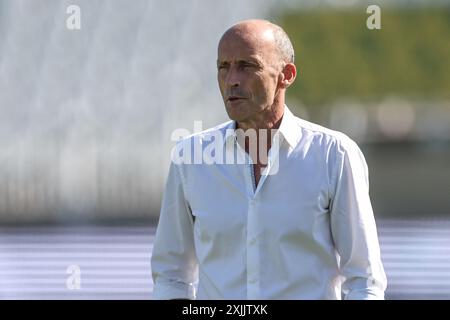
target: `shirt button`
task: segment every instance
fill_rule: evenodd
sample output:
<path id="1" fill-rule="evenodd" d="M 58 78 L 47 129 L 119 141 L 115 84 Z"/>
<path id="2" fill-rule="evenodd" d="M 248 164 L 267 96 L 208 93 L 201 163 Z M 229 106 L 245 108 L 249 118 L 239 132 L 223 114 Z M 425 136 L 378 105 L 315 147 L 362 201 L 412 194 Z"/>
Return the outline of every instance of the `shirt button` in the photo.
<path id="1" fill-rule="evenodd" d="M 254 245 L 256 243 L 256 239 L 254 238 L 252 238 L 249 242 L 250 245 Z"/>
<path id="2" fill-rule="evenodd" d="M 253 279 L 255 278 L 249 280 L 250 285 L 251 284 L 255 284 L 257 281 L 257 279 Z"/>

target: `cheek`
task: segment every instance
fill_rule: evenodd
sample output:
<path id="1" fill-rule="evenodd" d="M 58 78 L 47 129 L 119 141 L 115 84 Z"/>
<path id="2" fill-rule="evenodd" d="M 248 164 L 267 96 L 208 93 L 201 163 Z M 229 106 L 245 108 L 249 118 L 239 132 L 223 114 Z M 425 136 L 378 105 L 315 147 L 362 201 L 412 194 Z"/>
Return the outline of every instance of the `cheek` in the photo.
<path id="1" fill-rule="evenodd" d="M 260 100 L 271 102 L 274 98 L 275 92 L 276 87 L 273 82 L 273 79 L 260 79 L 258 82 L 257 89 L 257 93 L 258 95 Z"/>
<path id="2" fill-rule="evenodd" d="M 268 80 L 267 85 L 267 90 L 272 100 L 275 96 L 277 91 L 278 85 L 278 77 L 272 77 Z"/>
<path id="3" fill-rule="evenodd" d="M 219 74 L 217 78 L 218 82 L 218 86 L 221 94 L 223 97 L 225 89 L 224 82 L 221 76 Z"/>

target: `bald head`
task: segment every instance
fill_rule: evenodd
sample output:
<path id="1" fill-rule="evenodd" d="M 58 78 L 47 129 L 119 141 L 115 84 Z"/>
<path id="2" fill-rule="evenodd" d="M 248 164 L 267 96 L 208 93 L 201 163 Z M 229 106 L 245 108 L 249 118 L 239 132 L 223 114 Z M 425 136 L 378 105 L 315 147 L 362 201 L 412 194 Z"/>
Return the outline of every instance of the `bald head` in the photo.
<path id="1" fill-rule="evenodd" d="M 225 32 L 219 42 L 217 63 L 218 73 L 218 81 L 221 92 L 229 117 L 238 122 L 239 128 L 268 128 L 281 119 L 284 110 L 285 92 L 295 79 L 297 69 L 293 63 L 294 54 L 291 42 L 284 31 L 278 26 L 264 20 L 247 20 L 234 25 Z"/>
<path id="2" fill-rule="evenodd" d="M 279 59 L 286 63 L 294 63 L 294 50 L 291 42 L 287 34 L 281 27 L 266 20 L 245 20 L 238 23 L 229 28 L 223 35 L 219 44 L 224 40 L 230 37 L 238 37 L 245 41 L 254 45 L 263 44 L 269 44 L 273 46 L 277 53 Z"/>

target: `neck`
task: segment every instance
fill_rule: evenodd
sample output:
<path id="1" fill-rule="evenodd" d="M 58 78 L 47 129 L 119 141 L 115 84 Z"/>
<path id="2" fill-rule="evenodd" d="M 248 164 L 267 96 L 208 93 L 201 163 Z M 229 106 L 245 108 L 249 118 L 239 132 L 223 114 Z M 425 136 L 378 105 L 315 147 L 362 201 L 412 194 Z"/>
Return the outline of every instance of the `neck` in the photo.
<path id="1" fill-rule="evenodd" d="M 237 122 L 236 129 L 240 129 L 246 132 L 248 130 L 256 130 L 256 141 L 250 142 L 251 133 L 249 136 L 245 133 L 243 139 L 239 139 L 241 145 L 252 158 L 255 163 L 264 167 L 268 163 L 267 154 L 271 147 L 273 135 L 280 126 L 281 124 L 284 113 L 284 103 L 280 106 L 274 107 L 274 106 L 266 111 L 259 114 L 260 118 L 244 122 Z M 250 148 L 253 142 L 254 148 Z M 238 131 L 238 136 L 240 135 Z"/>
<path id="2" fill-rule="evenodd" d="M 257 115 L 254 119 L 250 119 L 245 121 L 240 121 L 236 123 L 236 129 L 241 129 L 245 131 L 252 129 L 256 130 L 258 132 L 259 129 L 278 129 L 281 123 L 282 118 L 284 113 L 284 104 L 277 106 L 273 105 L 269 108 L 266 109 Z"/>

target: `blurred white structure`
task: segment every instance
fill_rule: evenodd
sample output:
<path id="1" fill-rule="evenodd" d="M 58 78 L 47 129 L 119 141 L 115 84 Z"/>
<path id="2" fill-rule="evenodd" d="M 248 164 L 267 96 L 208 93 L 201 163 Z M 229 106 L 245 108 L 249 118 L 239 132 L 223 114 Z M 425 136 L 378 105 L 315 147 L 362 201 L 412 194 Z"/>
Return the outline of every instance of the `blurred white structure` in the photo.
<path id="1" fill-rule="evenodd" d="M 199 0 L 180 1 L 174 0 L 0 0 L 0 171 L 0 222 L 69 221 L 122 217 L 139 218 L 157 217 L 172 145 L 171 132 L 179 127 L 193 131 L 194 120 L 203 120 L 203 128 L 215 125 L 227 119 L 216 82 L 216 47 L 221 34 L 232 24 L 245 18 L 266 18 L 291 7 L 305 9 L 336 5 L 337 1 L 289 0 L 233 0 L 221 1 Z M 363 140 L 377 135 L 370 123 L 374 117 L 352 104 L 330 116 L 331 125 Z M 428 113 L 418 118 L 417 135 L 420 139 L 449 135 L 448 104 L 443 104 L 435 113 L 441 122 L 434 127 L 435 118 Z M 81 30 L 70 30 L 66 27 L 67 7 L 74 4 L 81 8 Z M 422 2 L 390 1 L 402 5 Z M 343 6 L 353 5 L 355 1 L 344 1 Z M 433 1 L 427 3 L 444 4 L 449 1 Z M 389 116 L 389 105 L 383 114 Z"/>
<path id="2" fill-rule="evenodd" d="M 83 220 L 95 217 L 142 217 L 157 216 L 171 148 L 170 133 L 177 128 L 192 129 L 193 120 L 202 120 L 205 128 L 227 120 L 216 81 L 216 47 L 221 34 L 231 25 L 239 20 L 254 17 L 265 18 L 273 1 L 209 1 L 105 0 L 101 1 L 81 0 L 0 0 L 0 187 L 0 222 L 46 220 Z M 74 4 L 81 8 L 81 30 L 70 30 L 66 28 L 67 7 Z"/>

